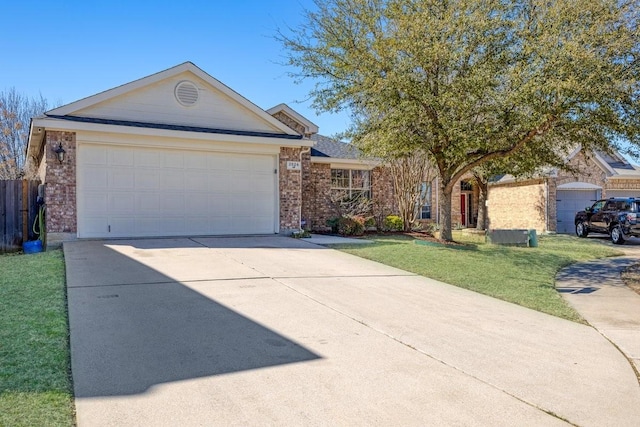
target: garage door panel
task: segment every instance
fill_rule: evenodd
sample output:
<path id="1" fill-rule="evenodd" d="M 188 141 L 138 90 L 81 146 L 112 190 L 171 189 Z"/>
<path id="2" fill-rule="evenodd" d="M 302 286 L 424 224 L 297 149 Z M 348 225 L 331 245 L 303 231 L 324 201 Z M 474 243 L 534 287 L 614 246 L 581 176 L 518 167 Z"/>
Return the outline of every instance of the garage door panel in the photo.
<path id="1" fill-rule="evenodd" d="M 108 210 L 108 195 L 104 193 L 89 193 L 85 195 L 86 201 L 86 210 L 87 212 L 98 216 L 107 212 Z"/>
<path id="2" fill-rule="evenodd" d="M 136 216 L 109 216 L 110 233 L 109 234 L 115 237 L 124 237 L 130 235 L 135 229 Z"/>
<path id="3" fill-rule="evenodd" d="M 186 212 L 185 207 L 185 198 L 183 194 L 177 193 L 166 193 L 161 196 L 160 202 L 160 208 L 159 210 L 161 214 L 176 215 L 182 214 Z"/>
<path id="4" fill-rule="evenodd" d="M 573 234 L 575 230 L 574 220 L 576 212 L 582 210 L 587 206 L 591 206 L 598 197 L 598 191 L 590 189 L 588 190 L 557 190 L 557 219 L 556 232 L 566 234 Z"/>
<path id="5" fill-rule="evenodd" d="M 106 166 L 108 163 L 108 158 L 107 151 L 106 147 L 100 146 L 96 146 L 89 149 L 83 150 L 83 162 L 88 165 L 99 166 Z"/>
<path id="6" fill-rule="evenodd" d="M 110 168 L 108 172 L 108 183 L 109 189 L 122 190 L 129 190 L 134 188 L 135 182 L 135 169 L 129 168 L 116 167 L 114 168 Z"/>
<path id="7" fill-rule="evenodd" d="M 161 190 L 166 191 L 177 190 L 181 191 L 185 189 L 184 174 L 183 169 L 163 169 L 160 175 L 160 186 Z"/>
<path id="8" fill-rule="evenodd" d="M 80 175 L 82 182 L 87 190 L 104 190 L 108 188 L 108 176 L 109 176 L 107 167 L 103 167 L 91 165 L 91 167 L 83 170 Z"/>
<path id="9" fill-rule="evenodd" d="M 135 193 L 113 193 L 108 195 L 108 206 L 109 212 L 118 215 L 123 214 L 127 214 L 131 215 L 135 214 Z"/>
<path id="10" fill-rule="evenodd" d="M 157 168 L 161 166 L 160 157 L 160 153 L 154 151 L 148 150 L 140 150 L 135 152 L 134 158 L 136 167 L 143 168 Z"/>
<path id="11" fill-rule="evenodd" d="M 159 171 L 154 169 L 136 169 L 134 173 L 135 180 L 134 183 L 136 190 L 160 190 L 160 180 Z"/>
<path id="12" fill-rule="evenodd" d="M 276 176 L 273 172 L 275 155 L 250 155 L 143 148 L 139 147 L 101 146 L 79 143 L 79 176 L 82 182 L 79 186 L 79 237 L 122 237 L 184 235 L 273 233 L 276 229 Z"/>
<path id="13" fill-rule="evenodd" d="M 186 170 L 184 174 L 184 183 L 187 188 L 195 189 L 196 190 L 201 189 L 199 190 L 205 189 L 208 184 L 208 175 L 206 171 Z"/>
<path id="14" fill-rule="evenodd" d="M 156 216 L 152 216 L 148 217 L 136 217 L 135 224 L 136 230 L 140 235 L 147 236 L 152 236 L 157 235 L 158 231 L 160 228 L 160 218 Z"/>
<path id="15" fill-rule="evenodd" d="M 109 219 L 106 215 L 98 216 L 100 215 L 94 215 L 84 221 L 84 225 L 85 229 L 86 237 L 102 237 L 106 233 L 108 233 L 108 229 Z"/>
<path id="16" fill-rule="evenodd" d="M 162 163 L 162 167 L 166 169 L 178 169 L 183 170 L 185 167 L 184 160 L 184 156 L 182 152 L 175 150 L 170 151 L 164 151 L 161 158 Z"/>
<path id="17" fill-rule="evenodd" d="M 208 170 L 215 171 L 219 171 L 226 172 L 230 169 L 229 156 L 225 154 L 210 153 L 207 157 L 208 163 Z"/>
<path id="18" fill-rule="evenodd" d="M 162 232 L 168 235 L 182 234 L 185 233 L 185 221 L 184 217 L 180 216 L 171 217 L 171 216 L 159 217 L 159 226 Z"/>
<path id="19" fill-rule="evenodd" d="M 210 222 L 208 217 L 187 217 L 185 227 L 186 234 L 210 234 Z"/>
<path id="20" fill-rule="evenodd" d="M 155 212 L 159 211 L 160 207 L 160 198 L 159 194 L 149 193 L 139 193 L 135 195 L 135 205 L 136 213 L 140 214 L 145 213 L 151 212 Z"/>
<path id="21" fill-rule="evenodd" d="M 118 147 L 114 148 L 108 148 L 108 164 L 111 166 L 120 166 L 133 167 L 135 163 L 134 158 L 135 152 L 127 148 L 121 148 Z"/>
<path id="22" fill-rule="evenodd" d="M 193 152 L 189 152 L 184 154 L 184 165 L 185 169 L 193 171 L 198 170 L 206 171 L 208 168 L 208 161 L 207 156 L 200 153 Z"/>
<path id="23" fill-rule="evenodd" d="M 232 182 L 227 172 L 214 171 L 213 173 L 209 174 L 206 189 L 209 191 L 217 192 L 220 191 L 225 193 L 229 192 L 231 188 Z"/>

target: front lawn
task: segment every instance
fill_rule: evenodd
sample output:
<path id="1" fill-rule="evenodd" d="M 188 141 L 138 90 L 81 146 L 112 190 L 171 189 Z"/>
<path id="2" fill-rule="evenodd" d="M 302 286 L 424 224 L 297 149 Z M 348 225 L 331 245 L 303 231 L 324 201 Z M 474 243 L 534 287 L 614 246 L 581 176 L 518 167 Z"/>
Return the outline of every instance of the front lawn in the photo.
<path id="1" fill-rule="evenodd" d="M 561 268 L 576 262 L 622 254 L 600 243 L 565 235 L 540 236 L 538 248 L 511 247 L 485 244 L 483 237 L 456 232 L 453 239 L 465 245 L 417 244 L 412 237 L 401 235 L 372 237 L 375 243 L 370 245 L 340 245 L 335 248 L 355 255 L 461 287 L 573 321 L 584 322 L 579 314 L 564 302 L 555 289 L 555 276 Z"/>
<path id="2" fill-rule="evenodd" d="M 75 424 L 72 388 L 70 378 L 70 366 L 63 254 L 60 249 L 43 253 L 27 255 L 0 255 L 0 426 L 71 426 Z"/>

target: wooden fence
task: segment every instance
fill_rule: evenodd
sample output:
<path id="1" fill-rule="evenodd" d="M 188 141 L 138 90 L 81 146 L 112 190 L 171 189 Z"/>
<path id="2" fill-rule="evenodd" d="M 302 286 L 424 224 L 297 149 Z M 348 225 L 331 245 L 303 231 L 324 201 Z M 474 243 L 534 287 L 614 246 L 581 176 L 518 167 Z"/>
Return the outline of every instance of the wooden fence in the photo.
<path id="1" fill-rule="evenodd" d="M 37 216 L 38 209 L 37 198 L 38 181 L 16 180 L 0 180 L 0 253 L 17 251 L 22 250 L 22 244 L 26 241 L 35 239 L 38 237 L 33 231 L 33 224 Z"/>

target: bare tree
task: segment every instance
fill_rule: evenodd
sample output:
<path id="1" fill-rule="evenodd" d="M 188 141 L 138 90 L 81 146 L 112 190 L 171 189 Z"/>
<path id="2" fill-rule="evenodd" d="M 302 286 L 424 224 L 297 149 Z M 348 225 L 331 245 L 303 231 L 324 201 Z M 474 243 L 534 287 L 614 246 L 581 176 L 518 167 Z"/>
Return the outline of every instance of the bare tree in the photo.
<path id="1" fill-rule="evenodd" d="M 0 92 L 0 179 L 21 179 L 25 174 L 24 170 L 30 122 L 31 118 L 38 116 L 48 109 L 48 101 L 41 96 L 30 98 L 18 92 L 15 88 Z"/>
<path id="2" fill-rule="evenodd" d="M 420 151 L 416 151 L 394 159 L 390 161 L 389 165 L 393 179 L 394 188 L 396 201 L 398 206 L 399 212 L 404 224 L 404 231 L 410 231 L 412 227 L 417 221 L 420 208 L 425 204 L 428 193 L 422 188 L 422 183 L 426 182 L 429 186 L 436 176 L 436 171 L 430 162 L 426 153 Z"/>

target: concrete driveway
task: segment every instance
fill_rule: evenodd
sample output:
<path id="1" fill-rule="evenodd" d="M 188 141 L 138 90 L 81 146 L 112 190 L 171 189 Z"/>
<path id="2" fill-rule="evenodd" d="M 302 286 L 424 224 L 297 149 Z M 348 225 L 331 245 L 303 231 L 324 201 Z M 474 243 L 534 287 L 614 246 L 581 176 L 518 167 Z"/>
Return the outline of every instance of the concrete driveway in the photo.
<path id="1" fill-rule="evenodd" d="M 526 425 L 637 426 L 640 422 L 640 388 L 629 361 L 593 328 L 566 321 L 303 241 L 280 237 L 250 237 L 242 238 L 196 238 L 66 242 L 65 246 L 71 338 L 72 366 L 79 426 L 260 425 Z"/>

